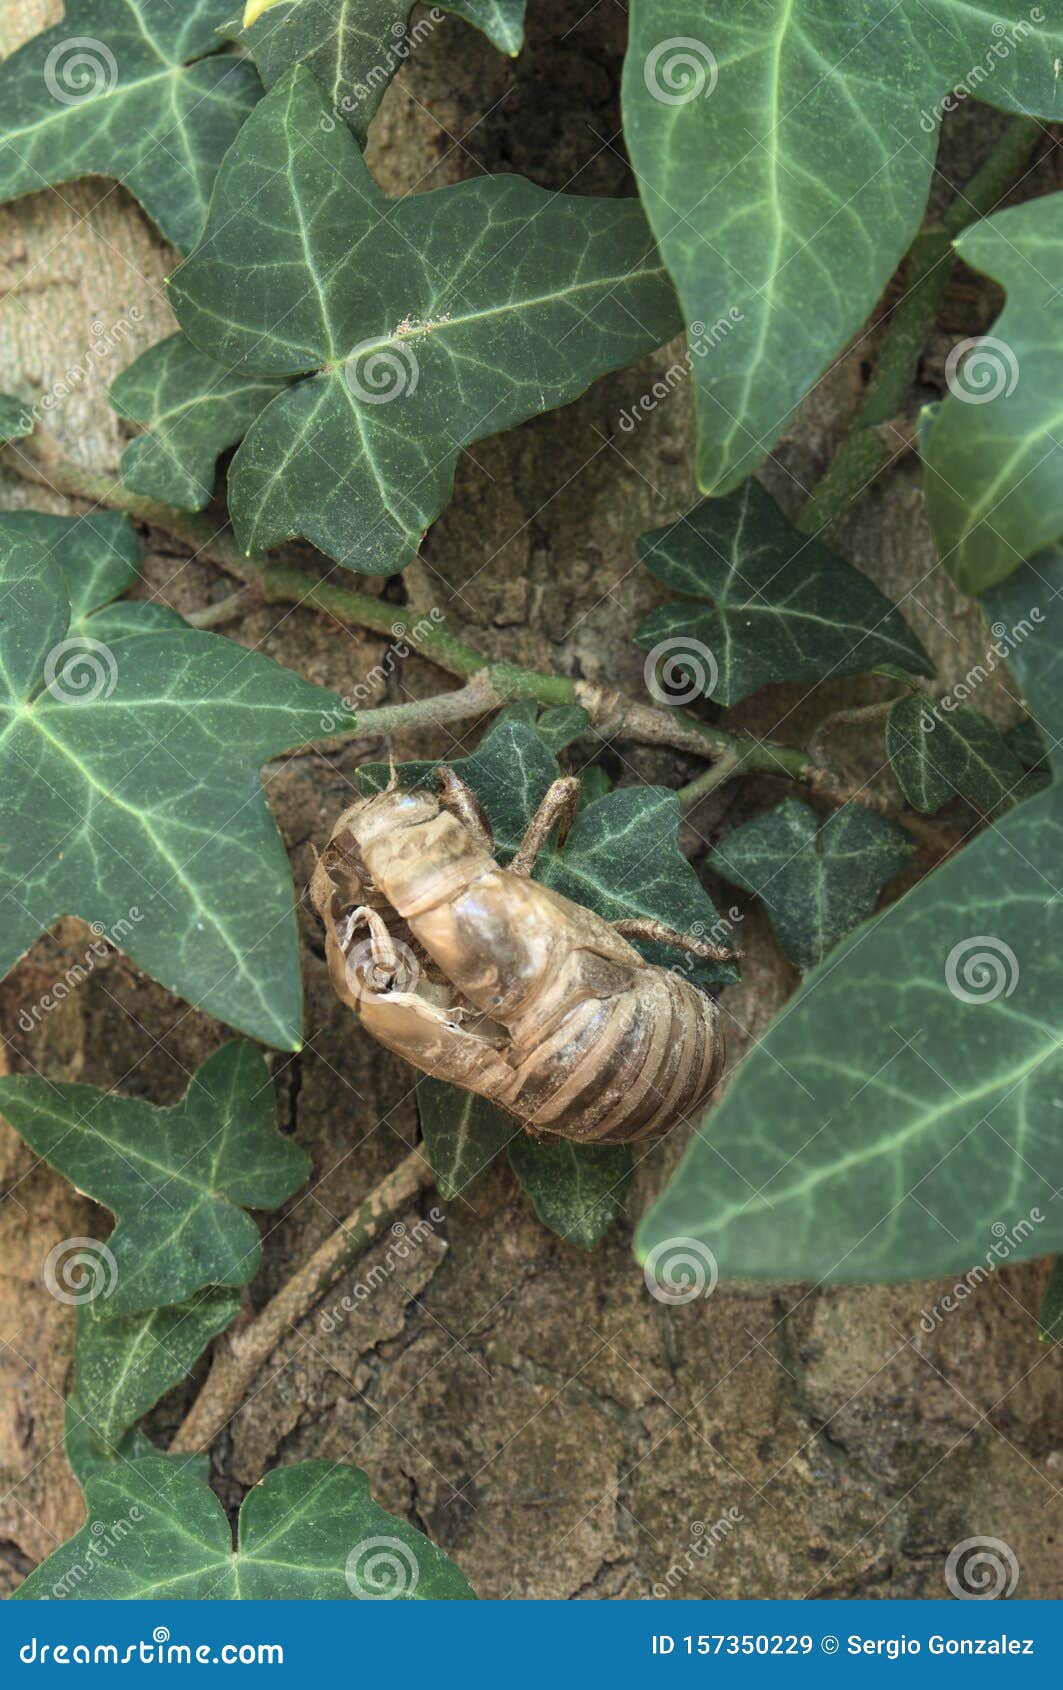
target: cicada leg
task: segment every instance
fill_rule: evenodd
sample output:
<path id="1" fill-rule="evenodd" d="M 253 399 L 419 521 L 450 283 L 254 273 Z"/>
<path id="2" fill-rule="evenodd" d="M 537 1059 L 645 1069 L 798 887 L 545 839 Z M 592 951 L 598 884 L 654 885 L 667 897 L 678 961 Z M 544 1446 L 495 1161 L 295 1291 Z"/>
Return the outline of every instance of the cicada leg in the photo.
<path id="1" fill-rule="evenodd" d="M 559 827 L 559 843 L 563 843 L 574 821 L 579 800 L 580 784 L 576 777 L 559 777 L 548 789 L 529 825 L 519 848 L 509 865 L 510 872 L 526 877 L 530 875 L 537 859 L 555 827 Z"/>
<path id="2" fill-rule="evenodd" d="M 725 962 L 738 959 L 742 955 L 739 951 L 680 933 L 651 918 L 631 917 L 610 922 L 612 929 L 625 937 L 669 945 L 685 950 L 706 961 Z"/>
<path id="3" fill-rule="evenodd" d="M 476 1014 L 472 1029 L 461 1024 L 472 1015 L 448 985 L 428 980 L 415 951 L 393 936 L 379 912 L 363 905 L 326 930 L 326 953 L 336 989 L 375 1038 L 423 1072 L 498 1100 L 510 1089 L 514 1072 L 505 1057 L 504 1030 Z M 368 929 L 368 944 L 351 944 L 361 927 Z"/>
<path id="4" fill-rule="evenodd" d="M 441 804 L 457 818 L 488 855 L 494 856 L 494 839 L 490 824 L 475 792 L 450 767 L 442 766 L 436 772 Z"/>
<path id="5" fill-rule="evenodd" d="M 359 906 L 349 913 L 345 919 L 338 937 L 341 948 L 348 956 L 354 933 L 363 925 L 368 928 L 371 957 L 374 970 L 386 978 L 393 977 L 398 970 L 400 962 L 399 953 L 386 923 L 379 912 L 367 906 Z"/>

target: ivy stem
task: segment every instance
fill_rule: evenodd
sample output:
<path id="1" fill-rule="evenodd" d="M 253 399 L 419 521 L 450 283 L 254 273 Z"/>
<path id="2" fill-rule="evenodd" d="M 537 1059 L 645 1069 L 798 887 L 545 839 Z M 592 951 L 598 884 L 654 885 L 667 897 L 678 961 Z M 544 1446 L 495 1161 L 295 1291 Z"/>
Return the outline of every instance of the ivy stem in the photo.
<path id="1" fill-rule="evenodd" d="M 615 738 L 660 745 L 715 761 L 678 793 L 684 811 L 736 774 L 758 772 L 782 776 L 810 787 L 820 798 L 838 806 L 855 800 L 899 820 L 925 845 L 928 826 L 881 795 L 854 784 L 808 749 L 754 739 L 702 722 L 685 711 L 653 708 L 611 689 L 506 663 L 494 663 L 451 631 L 426 617 L 418 653 L 468 684 L 452 693 L 359 713 L 358 725 L 342 738 L 360 738 L 484 714 L 515 698 L 532 698 L 545 705 L 580 704 L 587 710 L 592 728 L 604 742 Z M 348 623 L 394 638 L 395 606 L 313 575 L 302 560 L 282 550 L 271 555 L 242 553 L 231 534 L 210 519 L 150 501 L 128 491 L 115 478 L 71 463 L 53 438 L 41 431 L 8 448 L 9 460 L 24 478 L 66 497 L 120 510 L 135 520 L 178 538 L 194 552 L 254 588 L 267 601 L 311 606 Z M 198 614 L 202 626 L 224 620 L 238 608 L 239 592 Z M 940 852 L 947 847 L 937 838 L 932 845 Z"/>
<path id="2" fill-rule="evenodd" d="M 902 698 L 911 696 L 911 692 L 899 695 L 893 695 L 870 704 L 842 709 L 822 719 L 814 729 L 809 740 L 809 751 L 819 763 L 824 761 L 827 742 L 833 733 L 843 728 L 871 723 L 887 715 Z"/>
<path id="3" fill-rule="evenodd" d="M 184 613 L 183 618 L 190 626 L 203 630 L 212 630 L 235 618 L 247 609 L 252 593 L 252 584 L 246 584 L 222 600 L 211 603 L 198 610 Z"/>
<path id="4" fill-rule="evenodd" d="M 421 1148 L 414 1148 L 349 1215 L 245 1328 L 222 1338 L 216 1344 L 209 1375 L 199 1395 L 170 1445 L 171 1452 L 196 1452 L 208 1449 L 242 1404 L 257 1377 L 288 1331 L 299 1323 L 347 1267 L 365 1251 L 391 1219 L 434 1180 L 432 1168 Z"/>
<path id="5" fill-rule="evenodd" d="M 417 626 L 417 653 L 464 682 L 475 680 L 480 689 L 471 715 L 520 699 L 533 699 L 545 706 L 579 704 L 587 711 L 592 729 L 602 740 L 621 739 L 663 746 L 713 760 L 738 752 L 742 772 L 769 772 L 807 783 L 814 771 L 805 749 L 751 738 L 702 721 L 685 710 L 653 707 L 606 687 L 505 662 L 494 662 L 444 624 L 425 616 Z M 129 492 L 112 476 L 85 469 L 68 459 L 54 439 L 39 429 L 32 438 L 8 449 L 9 460 L 23 477 L 62 495 L 119 510 L 142 523 L 175 536 L 203 558 L 255 588 L 266 602 L 306 606 L 393 639 L 398 609 L 387 602 L 315 575 L 297 555 L 283 550 L 269 554 L 244 554 L 231 535 L 209 518 L 162 505 Z M 364 737 L 363 722 L 385 732 L 444 718 L 439 700 L 394 707 L 388 726 L 381 711 L 365 712 L 346 737 Z M 224 618 L 234 606 L 229 598 L 205 612 Z M 462 715 L 461 694 L 442 708 Z"/>
<path id="6" fill-rule="evenodd" d="M 679 789 L 678 794 L 681 808 L 684 813 L 691 809 L 703 798 L 715 790 L 727 780 L 740 771 L 742 759 L 738 751 L 723 754 L 717 761 L 688 784 Z"/>
<path id="7" fill-rule="evenodd" d="M 907 442 L 888 424 L 904 409 L 926 340 L 940 307 L 955 265 L 952 242 L 969 225 L 990 213 L 1014 185 L 1044 127 L 1034 119 L 1019 117 L 1010 120 L 982 166 L 946 210 L 940 224 L 920 232 L 910 250 L 905 276 L 905 293 L 894 309 L 876 372 L 850 432 L 796 523 L 805 534 L 817 534 L 830 525 L 872 481 Z"/>

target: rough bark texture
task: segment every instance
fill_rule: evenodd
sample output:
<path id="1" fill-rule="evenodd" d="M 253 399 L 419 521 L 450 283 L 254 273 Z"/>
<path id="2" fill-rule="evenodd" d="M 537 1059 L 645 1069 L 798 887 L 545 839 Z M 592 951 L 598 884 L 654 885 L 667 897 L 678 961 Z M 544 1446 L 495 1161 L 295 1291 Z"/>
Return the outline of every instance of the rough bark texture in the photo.
<path id="1" fill-rule="evenodd" d="M 918 1323 L 943 1287 L 717 1295 L 669 1309 L 647 1297 L 624 1223 L 592 1257 L 560 1244 L 537 1223 L 505 1167 L 495 1167 L 464 1198 L 444 1206 L 442 1222 L 351 1316 L 330 1323 L 320 1308 L 285 1339 L 252 1402 L 216 1446 L 215 1483 L 229 1505 L 270 1465 L 313 1457 L 354 1460 L 368 1470 L 376 1495 L 452 1551 L 484 1597 L 940 1596 L 947 1549 L 976 1533 L 1006 1539 L 1021 1563 L 1020 1596 L 1059 1597 L 1060 1356 L 1036 1341 L 1035 1319 L 1046 1264 L 999 1272 L 930 1335 Z M 656 596 L 635 563 L 634 538 L 692 502 L 690 396 L 681 389 L 633 434 L 617 434 L 617 418 L 671 362 L 668 351 L 597 386 L 579 403 L 475 449 L 461 460 L 455 501 L 435 527 L 407 587 L 419 611 L 440 603 L 494 652 L 640 692 L 642 658 L 629 641 L 634 619 Z M 370 163 L 394 193 L 500 168 L 587 193 L 631 191 L 618 133 L 617 88 L 625 32 L 621 9 L 538 0 L 527 53 L 513 66 L 453 19 L 433 30 L 390 92 L 374 132 Z M 173 258 L 127 194 L 97 179 L 27 198 L 0 213 L 0 387 L 32 399 L 85 359 L 94 331 L 142 311 L 116 355 L 76 383 L 50 422 L 74 457 L 98 469 L 116 466 L 123 434 L 104 397 L 115 370 L 170 327 L 160 282 Z M 63 1390 L 69 1386 L 74 1312 L 50 1299 L 41 1276 L 52 1243 L 109 1223 L 2 1128 L 0 1214 L 0 1564 L 7 1589 L 78 1524 L 82 1507 L 59 1450 Z M 303 902 L 307 1046 L 299 1058 L 274 1060 L 282 1123 L 313 1155 L 314 1180 L 266 1230 L 265 1268 L 249 1295 L 259 1308 L 416 1140 L 411 1071 L 357 1034 L 327 982 L 318 932 Z M 86 930 L 68 920 L 38 943 L 1 990 L 10 1065 L 173 1100 L 223 1029 L 164 994 L 117 954 L 27 1036 L 17 1019 L 85 951 Z M 951 680 L 980 652 L 977 615 L 932 567 L 915 464 L 905 462 L 863 501 L 839 541 L 897 598 Z M 252 604 L 225 632 L 344 692 L 384 659 L 385 643 L 306 613 Z M 296 756 L 267 770 L 267 788 L 302 890 L 362 757 L 382 747 L 351 743 L 334 757 Z M 859 398 L 874 335 L 820 384 L 764 478 L 792 508 L 823 468 Z M 717 887 L 744 911 L 745 984 L 725 995 L 734 1058 L 762 1031 L 795 982 L 757 910 Z M 828 708 L 875 698 L 882 683 L 835 684 L 808 700 L 793 689 L 767 688 L 743 712 L 747 725 L 797 741 Z M 225 596 L 232 583 L 173 549 L 151 551 L 145 567 L 151 590 L 183 611 Z M 694 813 L 684 839 L 692 855 L 781 791 L 766 780 L 723 789 Z M 993 301 L 969 275 L 949 293 L 946 323 L 922 368 L 922 396 L 932 395 L 950 339 L 988 322 Z M 679 784 L 700 766 L 659 750 L 624 748 L 608 759 L 614 776 Z M 950 175 L 961 181 L 999 121 L 970 104 L 949 136 Z M 60 0 L 9 0 L 0 22 L 2 51 L 61 14 Z M 645 1154 L 629 1200 L 634 1218 L 670 1174 L 682 1146 L 671 1140 Z M 445 683 L 414 658 L 378 686 L 380 697 L 426 696 Z M 394 752 L 443 755 L 476 742 L 456 726 Z M 326 1298 L 325 1312 L 384 1261 L 380 1244 Z M 157 1412 L 152 1430 L 163 1440 L 192 1400 L 191 1384 Z M 842 738 L 856 774 L 879 768 L 879 748 Z M 5 504 L 63 508 L 5 477 Z M 402 604 L 399 583 L 367 583 Z M 1055 186 L 1047 163 L 1035 186 Z"/>

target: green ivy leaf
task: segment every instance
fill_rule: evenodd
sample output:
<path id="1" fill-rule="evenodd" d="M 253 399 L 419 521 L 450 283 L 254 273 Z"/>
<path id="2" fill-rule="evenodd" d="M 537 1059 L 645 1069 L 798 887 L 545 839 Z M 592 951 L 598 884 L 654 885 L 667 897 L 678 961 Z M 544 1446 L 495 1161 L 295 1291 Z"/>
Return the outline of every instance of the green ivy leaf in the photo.
<path id="1" fill-rule="evenodd" d="M 691 361 L 697 384 L 701 486 L 705 492 L 726 493 L 746 477 L 787 427 L 795 408 L 867 318 L 920 227 L 935 158 L 939 101 L 976 67 L 993 66 L 978 83 L 978 97 L 1004 109 L 1056 119 L 1059 109 L 1055 65 L 1063 56 L 1063 26 L 1043 23 L 1024 0 L 958 7 L 947 0 L 848 0 L 843 9 L 811 0 L 717 0 L 633 0 L 623 92 L 625 138 L 647 212 L 679 291 L 691 335 Z"/>
<path id="2" fill-rule="evenodd" d="M 1048 763 L 1048 748 L 1037 724 L 1032 718 L 1027 717 L 1005 733 L 1004 738 L 1010 750 L 1024 768 L 1030 770 L 1039 769 Z"/>
<path id="3" fill-rule="evenodd" d="M 1063 453 L 1059 444 L 1058 399 L 1063 373 L 1063 303 L 1049 279 L 1063 260 L 1063 193 L 1002 212 L 973 226 L 954 244 L 965 262 L 1001 282 L 1008 300 L 990 335 L 963 342 L 953 349 L 946 367 L 950 395 L 940 407 L 924 448 L 927 509 L 933 535 L 946 568 L 964 592 L 977 593 L 1010 574 L 1021 562 L 1063 535 Z"/>
<path id="4" fill-rule="evenodd" d="M 497 48 L 508 56 L 516 56 L 523 48 L 526 0 L 447 0 L 442 9 L 452 12 L 480 29 Z"/>
<path id="5" fill-rule="evenodd" d="M 904 828 L 857 803 L 846 804 L 821 823 L 815 811 L 801 801 L 790 800 L 732 831 L 709 856 L 708 863 L 719 875 L 763 900 L 784 953 L 804 972 L 813 967 L 852 929 L 873 912 L 883 886 L 903 868 L 910 855 L 913 841 Z"/>
<path id="6" fill-rule="evenodd" d="M 636 1246 L 643 1259 L 669 1239 L 692 1238 L 714 1253 L 723 1274 L 779 1281 L 891 1281 L 965 1271 L 1006 1241 L 1009 1261 L 1063 1250 L 1063 1050 L 1059 1029 L 1063 903 L 1052 895 L 1063 853 L 1063 796 L 1057 766 L 1052 788 L 1012 809 L 895 903 L 851 934 L 807 980 L 742 1066 L 726 1098 L 694 1141 L 672 1184 L 644 1221 Z M 1030 713 L 1051 745 L 1063 741 L 1063 553 L 1057 550 L 989 594 L 987 612 L 1009 621 L 1037 593 L 1046 608 L 1044 622 L 1012 654 Z"/>
<path id="7" fill-rule="evenodd" d="M 173 277 L 172 297 L 181 325 L 197 345 L 227 367 L 247 375 L 305 377 L 270 403 L 255 422 L 229 469 L 229 503 L 240 544 L 252 551 L 301 535 L 352 569 L 378 573 L 399 570 L 415 556 L 423 534 L 448 501 L 460 448 L 577 397 L 594 379 L 643 355 L 673 335 L 679 326 L 675 297 L 637 203 L 548 193 L 517 177 L 490 176 L 397 200 L 388 200 L 371 180 L 353 136 L 343 126 L 323 130 L 324 101 L 312 74 L 296 66 L 260 104 L 225 159 L 203 242 Z"/>
<path id="8" fill-rule="evenodd" d="M 1028 717 L 1005 733 L 1003 737 L 1010 754 L 1016 758 L 1024 772 L 1013 794 L 1014 802 L 1020 802 L 1045 790 L 1051 783 L 1052 777 L 1048 759 L 1048 750 L 1036 724 Z"/>
<path id="9" fill-rule="evenodd" d="M 67 0 L 63 19 L 28 42 L 0 66 L 0 199 L 6 200 L 87 174 L 114 177 L 132 192 L 165 235 L 181 250 L 188 250 L 201 232 L 217 167 L 261 93 L 259 78 L 248 61 L 218 50 L 218 34 L 233 17 L 231 0 Z"/>
<path id="10" fill-rule="evenodd" d="M 119 1218 L 106 1249 L 111 1258 L 101 1306 L 110 1317 L 180 1302 L 205 1285 L 241 1286 L 258 1270 L 261 1252 L 258 1228 L 244 1209 L 275 1209 L 307 1179 L 310 1164 L 304 1152 L 276 1130 L 273 1084 L 260 1053 L 247 1043 L 233 1040 L 210 1057 L 197 1072 L 180 1102 L 169 1108 L 87 1086 L 19 1076 L 0 1078 L 0 1110 L 23 1139 L 52 1166 Z"/>
<path id="11" fill-rule="evenodd" d="M 143 603 L 107 604 L 136 580 L 140 548 L 126 519 L 97 512 L 78 520 L 24 513 L 0 517 L 0 855 L 0 975 L 8 971 L 33 941 L 62 914 L 80 915 L 166 987 L 266 1043 L 299 1048 L 301 997 L 290 868 L 260 787 L 259 768 L 269 757 L 319 736 L 324 711 L 346 727 L 353 719 L 338 699 L 271 661 L 218 636 L 190 629 L 167 608 Z"/>
<path id="12" fill-rule="evenodd" d="M 30 408 L 16 397 L 0 393 L 0 446 L 25 437 L 32 433 L 34 424 Z"/>
<path id="13" fill-rule="evenodd" d="M 91 1473 L 85 1486 L 89 1523 L 36 1569 L 13 1596 L 21 1600 L 272 1599 L 337 1600 L 390 1597 L 402 1599 L 471 1599 L 476 1595 L 456 1564 L 419 1532 L 373 1503 L 366 1475 L 357 1468 L 320 1460 L 272 1470 L 247 1496 L 240 1511 L 237 1549 L 224 1509 L 208 1487 L 185 1470 L 154 1456 Z"/>
<path id="14" fill-rule="evenodd" d="M 534 725 L 539 736 L 552 752 L 560 752 L 580 738 L 587 730 L 590 724 L 589 713 L 580 705 L 564 705 L 546 709 L 540 715 Z"/>
<path id="15" fill-rule="evenodd" d="M 296 62 L 306 65 L 320 82 L 335 116 L 346 122 L 362 144 L 390 81 L 414 46 L 435 28 L 431 15 L 418 21 L 410 38 L 407 27 L 413 9 L 412 0 L 274 0 L 274 4 L 258 10 L 239 36 L 253 56 L 265 86 L 271 89 Z M 440 10 L 458 15 L 477 26 L 503 52 L 514 57 L 523 45 L 525 0 L 440 0 Z"/>
<path id="16" fill-rule="evenodd" d="M 199 1454 L 177 1453 L 171 1454 L 159 1452 L 147 1436 L 137 1428 L 132 1428 L 112 1443 L 106 1443 L 100 1439 L 85 1416 L 76 1395 L 66 1402 L 63 1446 L 66 1459 L 82 1489 L 90 1477 L 119 1463 L 125 1464 L 150 1456 L 176 1465 L 204 1483 L 210 1479 L 210 1452 Z"/>
<path id="17" fill-rule="evenodd" d="M 941 705 L 916 696 L 897 701 L 887 716 L 886 748 L 894 774 L 914 809 L 930 814 L 955 797 L 961 797 L 989 815 L 1013 802 L 1024 775 L 1022 765 L 997 728 L 982 714 L 966 709 L 945 710 Z"/>
<path id="18" fill-rule="evenodd" d="M 126 1315 L 113 1315 L 99 1300 L 82 1305 L 78 1311 L 76 1366 L 78 1410 L 90 1431 L 103 1448 L 115 1448 L 132 1425 L 188 1374 L 210 1342 L 230 1325 L 240 1307 L 240 1293 L 211 1286 L 183 1302 Z M 170 1231 L 168 1242 L 175 1251 L 175 1261 L 181 1260 L 186 1245 Z"/>
<path id="19" fill-rule="evenodd" d="M 507 1148 L 513 1172 L 532 1202 L 539 1219 L 562 1238 L 586 1250 L 594 1249 L 619 1213 L 634 1170 L 631 1147 L 540 1143 L 529 1136 L 519 1121 L 479 1096 L 424 1076 L 417 1083 L 418 1108 L 424 1140 L 440 1195 L 449 1200 L 465 1189 Z"/>
<path id="20" fill-rule="evenodd" d="M 670 588 L 715 605 L 672 603 L 659 606 L 642 621 L 634 639 L 645 650 L 660 650 L 668 671 L 690 678 L 704 695 L 732 706 L 769 681 L 815 681 L 890 668 L 908 674 L 931 675 L 934 665 L 894 605 L 862 574 L 822 544 L 797 532 L 758 482 L 751 479 L 728 498 L 706 501 L 677 521 L 640 537 L 637 553 L 652 575 Z"/>
<path id="21" fill-rule="evenodd" d="M 523 1133 L 523 1127 L 515 1118 L 478 1095 L 422 1075 L 416 1083 L 417 1104 L 423 1138 L 440 1196 L 448 1200 L 460 1194 L 490 1165 L 514 1135 Z"/>
<path id="22" fill-rule="evenodd" d="M 132 441 L 121 458 L 121 477 L 127 489 L 183 510 L 201 510 L 213 495 L 217 461 L 222 452 L 239 443 L 265 405 L 286 387 L 285 381 L 245 376 L 222 368 L 178 332 L 143 352 L 112 384 L 108 398 L 119 417 L 141 424 L 147 432 Z"/>
<path id="23" fill-rule="evenodd" d="M 622 1211 L 624 1199 L 633 1174 L 633 1159 L 630 1145 L 604 1146 L 539 1142 L 523 1132 L 511 1138 L 508 1147 L 509 1161 L 520 1183 L 531 1200 L 540 1220 L 566 1241 L 588 1252 L 594 1249 Z"/>

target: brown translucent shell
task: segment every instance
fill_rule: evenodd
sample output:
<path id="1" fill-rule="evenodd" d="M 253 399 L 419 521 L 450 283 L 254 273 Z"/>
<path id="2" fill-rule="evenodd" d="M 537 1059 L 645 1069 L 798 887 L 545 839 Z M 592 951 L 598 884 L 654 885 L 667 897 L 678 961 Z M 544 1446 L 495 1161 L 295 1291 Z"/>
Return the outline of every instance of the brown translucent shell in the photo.
<path id="1" fill-rule="evenodd" d="M 372 1036 L 425 1073 L 482 1095 L 517 1117 L 532 1133 L 610 1144 L 648 1137 L 695 1113 L 720 1077 L 724 1055 L 717 1005 L 679 972 L 651 965 L 605 919 L 521 873 L 498 864 L 475 817 L 455 815 L 433 792 L 395 789 L 359 800 L 341 815 L 317 864 L 310 893 L 324 925 L 328 966 L 335 989 Z"/>

